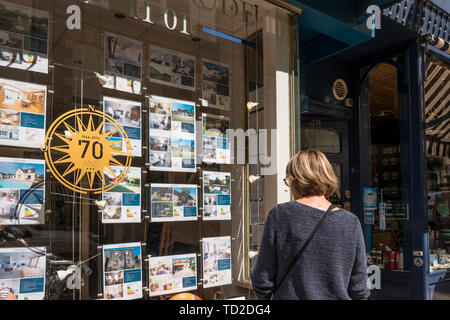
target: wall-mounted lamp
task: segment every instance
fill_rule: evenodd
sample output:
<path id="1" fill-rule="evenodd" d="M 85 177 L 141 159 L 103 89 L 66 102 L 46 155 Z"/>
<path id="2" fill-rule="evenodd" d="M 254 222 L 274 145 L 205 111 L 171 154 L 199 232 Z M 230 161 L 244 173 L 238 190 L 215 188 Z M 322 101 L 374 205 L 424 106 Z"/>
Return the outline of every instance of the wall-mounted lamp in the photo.
<path id="1" fill-rule="evenodd" d="M 261 176 L 250 175 L 248 178 L 248 180 L 250 183 L 251 184 L 252 184 L 257 181 L 261 179 L 263 177 Z"/>
<path id="2" fill-rule="evenodd" d="M 106 85 L 110 80 L 110 77 L 106 75 L 103 75 L 97 72 L 94 72 L 97 78 L 102 86 Z"/>
<path id="3" fill-rule="evenodd" d="M 257 256 L 259 252 L 257 251 L 250 250 L 249 252 L 248 250 L 248 255 L 249 259 L 252 259 Z"/>
<path id="4" fill-rule="evenodd" d="M 99 210 L 103 210 L 105 209 L 107 204 L 106 200 L 95 200 L 95 205 L 97 206 Z"/>
<path id="5" fill-rule="evenodd" d="M 255 102 L 248 102 L 247 105 L 247 109 L 250 111 L 255 107 L 259 105 L 259 103 Z"/>
<path id="6" fill-rule="evenodd" d="M 75 273 L 78 266 L 72 265 L 66 270 L 61 270 L 57 271 L 58 280 L 63 281 L 69 276 Z"/>

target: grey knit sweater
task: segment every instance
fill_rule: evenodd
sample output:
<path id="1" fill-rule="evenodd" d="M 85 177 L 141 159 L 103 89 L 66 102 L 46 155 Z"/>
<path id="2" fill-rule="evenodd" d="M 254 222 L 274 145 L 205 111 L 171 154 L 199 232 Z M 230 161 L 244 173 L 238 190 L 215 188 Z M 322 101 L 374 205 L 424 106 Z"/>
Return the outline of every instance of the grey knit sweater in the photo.
<path id="1" fill-rule="evenodd" d="M 324 211 L 302 204 L 296 201 L 292 201 L 276 205 L 269 213 L 264 230 L 256 265 L 252 274 L 253 287 L 256 295 L 259 299 L 270 299 L 273 293 L 273 299 L 305 300 L 346 299 L 367 299 L 371 293 L 367 286 L 367 268 L 364 238 L 359 220 L 354 214 L 342 209 L 330 212 L 323 222 L 315 236 L 282 284 L 277 292 L 273 292 L 274 287 L 280 280 L 296 254 L 307 239 L 318 222 Z"/>

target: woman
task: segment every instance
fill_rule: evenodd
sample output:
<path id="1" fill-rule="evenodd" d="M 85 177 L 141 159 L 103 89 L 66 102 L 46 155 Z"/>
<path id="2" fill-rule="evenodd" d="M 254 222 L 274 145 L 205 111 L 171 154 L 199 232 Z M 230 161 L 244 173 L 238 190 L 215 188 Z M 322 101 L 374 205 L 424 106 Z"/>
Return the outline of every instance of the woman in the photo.
<path id="1" fill-rule="evenodd" d="M 367 284 L 367 269 L 364 239 L 360 222 L 355 215 L 343 209 L 333 208 L 326 198 L 334 194 L 338 184 L 332 167 L 323 153 L 315 150 L 305 150 L 296 154 L 287 164 L 285 182 L 290 188 L 295 200 L 277 205 L 270 211 L 266 222 L 256 265 L 252 275 L 252 280 L 255 293 L 259 299 L 307 299 L 367 299 L 370 294 Z M 316 227 L 319 228 L 298 258 L 296 257 Z"/>

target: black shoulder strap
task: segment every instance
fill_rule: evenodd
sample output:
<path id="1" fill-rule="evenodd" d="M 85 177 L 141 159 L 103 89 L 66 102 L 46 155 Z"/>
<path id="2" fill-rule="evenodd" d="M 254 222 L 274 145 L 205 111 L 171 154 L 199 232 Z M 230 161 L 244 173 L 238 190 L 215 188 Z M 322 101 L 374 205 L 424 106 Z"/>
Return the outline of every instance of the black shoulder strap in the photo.
<path id="1" fill-rule="evenodd" d="M 293 259 L 287 270 L 284 275 L 274 289 L 273 291 L 274 295 L 275 293 L 284 281 L 287 276 L 290 272 L 292 268 L 296 263 L 315 235 L 322 223 L 326 217 L 336 206 L 332 204 L 323 215 L 308 238 L 303 246 L 296 255 Z"/>

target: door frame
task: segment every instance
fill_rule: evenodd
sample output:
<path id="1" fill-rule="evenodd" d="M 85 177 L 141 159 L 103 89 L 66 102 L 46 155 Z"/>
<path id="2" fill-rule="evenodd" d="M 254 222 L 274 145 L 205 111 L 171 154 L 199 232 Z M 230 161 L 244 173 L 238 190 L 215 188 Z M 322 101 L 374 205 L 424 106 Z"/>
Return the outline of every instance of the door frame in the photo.
<path id="1" fill-rule="evenodd" d="M 368 76 L 375 67 L 382 63 L 387 63 L 399 68 L 399 77 L 403 78 L 403 83 L 399 85 L 399 105 L 402 104 L 406 122 L 401 124 L 401 147 L 407 149 L 403 151 L 404 157 L 400 160 L 406 162 L 410 174 L 402 179 L 403 187 L 407 189 L 407 198 L 409 210 L 409 219 L 403 223 L 404 231 L 403 242 L 405 269 L 409 270 L 411 282 L 411 288 L 410 297 L 421 300 L 429 298 L 427 293 L 426 282 L 429 261 L 428 252 L 428 224 L 427 220 L 426 170 L 425 135 L 423 124 L 424 114 L 423 101 L 423 51 L 418 40 L 414 39 L 408 43 L 394 54 L 384 57 L 377 57 L 372 61 L 358 66 L 361 68 L 370 66 L 359 83 L 358 90 L 358 110 L 357 121 L 359 145 L 359 189 L 359 209 L 362 213 L 362 187 L 371 186 L 371 166 L 363 165 L 370 162 L 370 127 L 365 125 L 370 117 L 370 100 L 364 99 L 364 94 L 368 87 Z M 422 253 L 423 265 L 419 266 L 413 265 L 414 252 Z M 394 62 L 390 58 L 403 55 L 403 63 Z"/>

